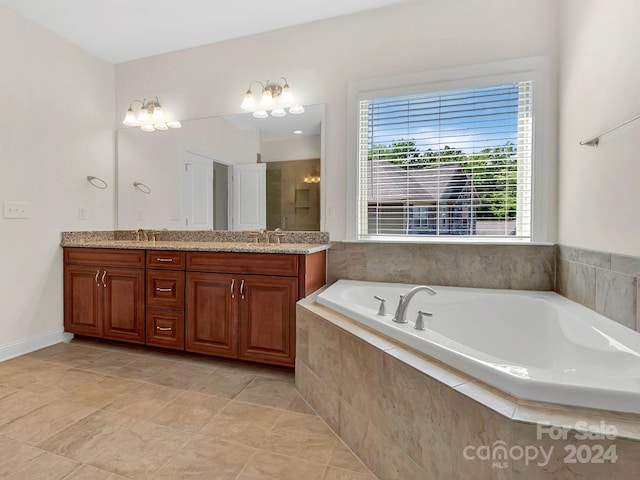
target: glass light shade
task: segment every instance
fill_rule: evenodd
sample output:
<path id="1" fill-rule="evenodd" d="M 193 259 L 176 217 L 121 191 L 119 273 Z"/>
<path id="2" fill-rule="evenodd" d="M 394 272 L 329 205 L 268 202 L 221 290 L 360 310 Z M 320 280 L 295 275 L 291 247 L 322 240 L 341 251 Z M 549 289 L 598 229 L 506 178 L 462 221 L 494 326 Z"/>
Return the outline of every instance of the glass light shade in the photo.
<path id="1" fill-rule="evenodd" d="M 161 122 L 161 123 L 154 124 L 153 127 L 157 130 L 168 130 L 169 126 L 165 123 Z"/>
<path id="2" fill-rule="evenodd" d="M 182 125 L 181 124 L 179 121 L 170 121 L 172 122 L 167 122 L 167 126 L 170 128 L 181 128 Z"/>
<path id="3" fill-rule="evenodd" d="M 282 90 L 281 94 L 279 98 L 279 102 L 282 107 L 292 107 L 295 103 L 291 88 L 287 83 Z"/>
<path id="4" fill-rule="evenodd" d="M 252 115 L 256 118 L 262 119 L 267 118 L 268 118 L 269 115 L 268 114 L 265 110 L 257 110 L 259 111 L 255 111 Z"/>
<path id="5" fill-rule="evenodd" d="M 164 112 L 161 106 L 157 103 L 154 105 L 153 112 L 151 118 L 156 121 L 161 120 L 164 118 Z"/>
<path id="6" fill-rule="evenodd" d="M 123 122 L 124 126 L 125 125 L 135 126 L 139 124 L 135 113 L 131 107 L 130 106 L 126 113 Z"/>
<path id="7" fill-rule="evenodd" d="M 273 109 L 276 105 L 273 99 L 272 93 L 269 89 L 264 89 L 262 93 L 262 98 L 260 104 L 261 111 L 262 110 L 268 110 Z"/>
<path id="8" fill-rule="evenodd" d="M 146 122 L 150 120 L 150 116 L 148 112 L 145 108 L 141 108 L 138 114 L 138 123 Z"/>
<path id="9" fill-rule="evenodd" d="M 141 129 L 142 130 L 146 132 L 151 132 L 155 131 L 155 129 L 153 125 L 149 124 L 148 125 L 144 125 L 140 127 Z"/>
<path id="10" fill-rule="evenodd" d="M 247 90 L 244 95 L 244 98 L 242 103 L 240 107 L 244 110 L 248 111 L 252 111 L 256 109 L 256 106 L 253 94 L 251 90 Z"/>
<path id="11" fill-rule="evenodd" d="M 271 115 L 274 117 L 282 117 L 286 116 L 286 111 L 282 108 L 276 108 L 271 111 Z"/>
<path id="12" fill-rule="evenodd" d="M 299 114 L 301 114 L 305 112 L 305 110 L 303 106 L 294 106 L 289 109 L 289 113 L 294 115 Z"/>

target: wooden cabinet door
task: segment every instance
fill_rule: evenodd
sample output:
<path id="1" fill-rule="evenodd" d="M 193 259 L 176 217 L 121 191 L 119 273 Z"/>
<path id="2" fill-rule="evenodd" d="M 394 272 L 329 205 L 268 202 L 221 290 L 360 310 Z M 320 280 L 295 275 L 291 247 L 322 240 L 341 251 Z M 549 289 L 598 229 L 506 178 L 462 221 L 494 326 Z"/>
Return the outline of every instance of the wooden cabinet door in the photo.
<path id="1" fill-rule="evenodd" d="M 144 295 L 145 273 L 143 269 L 114 268 L 108 266 L 106 270 L 105 283 L 106 287 L 103 287 L 103 302 L 104 322 L 103 337 L 106 338 L 137 343 L 145 343 L 145 316 Z"/>
<path id="2" fill-rule="evenodd" d="M 194 272 L 187 272 L 186 279 L 185 347 L 187 351 L 237 358 L 238 353 L 237 316 L 238 279 L 235 275 Z"/>
<path id="3" fill-rule="evenodd" d="M 83 335 L 96 336 L 102 336 L 102 327 L 100 303 L 102 286 L 99 282 L 102 271 L 99 267 L 67 265 L 64 271 L 64 327 L 67 332 Z"/>
<path id="4" fill-rule="evenodd" d="M 292 277 L 262 276 L 241 276 L 240 280 L 239 305 L 240 339 L 239 358 L 249 360 L 293 367 L 295 359 L 295 303 L 297 299 L 298 285 L 297 279 Z"/>

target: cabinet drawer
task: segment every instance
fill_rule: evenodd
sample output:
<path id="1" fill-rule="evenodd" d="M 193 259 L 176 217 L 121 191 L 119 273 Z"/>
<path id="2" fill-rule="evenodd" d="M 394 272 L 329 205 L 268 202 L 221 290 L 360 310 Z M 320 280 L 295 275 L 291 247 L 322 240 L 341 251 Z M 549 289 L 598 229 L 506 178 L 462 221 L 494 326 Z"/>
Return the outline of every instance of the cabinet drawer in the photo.
<path id="1" fill-rule="evenodd" d="M 135 267 L 144 267 L 145 263 L 144 250 L 112 249 L 80 248 L 67 248 L 64 249 L 64 259 L 67 264 L 89 265 Z"/>
<path id="2" fill-rule="evenodd" d="M 157 270 L 147 270 L 146 275 L 146 306 L 180 309 L 184 308 L 185 288 L 185 271 Z"/>
<path id="3" fill-rule="evenodd" d="M 146 253 L 146 262 L 147 268 L 162 269 L 185 270 L 185 253 L 181 251 L 148 250 Z"/>
<path id="4" fill-rule="evenodd" d="M 184 315 L 183 311 L 171 310 L 166 310 L 154 308 L 148 308 L 146 316 L 146 344 L 151 345 L 180 350 L 184 350 Z"/>
<path id="5" fill-rule="evenodd" d="M 248 274 L 263 274 L 281 276 L 298 276 L 298 255 L 280 254 L 248 253 L 210 252 L 187 252 L 187 270 L 193 271 L 227 273 Z"/>

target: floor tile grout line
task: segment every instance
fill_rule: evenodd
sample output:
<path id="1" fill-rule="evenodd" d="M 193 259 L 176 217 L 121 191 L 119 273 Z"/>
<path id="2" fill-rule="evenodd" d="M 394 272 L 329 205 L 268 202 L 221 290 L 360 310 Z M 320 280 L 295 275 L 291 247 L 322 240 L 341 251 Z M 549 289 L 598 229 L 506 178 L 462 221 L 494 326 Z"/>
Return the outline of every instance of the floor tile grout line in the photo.
<path id="1" fill-rule="evenodd" d="M 279 414 L 267 433 L 265 439 L 271 434 L 276 426 L 286 414 L 319 418 L 333 437 L 333 445 L 327 460 L 323 462 L 310 462 L 323 467 L 323 478 L 329 469 L 331 459 L 339 445 L 344 444 L 340 438 L 315 411 L 298 392 L 295 386 L 295 378 L 292 383 L 289 379 L 276 376 L 261 375 L 252 369 L 247 374 L 254 375 L 251 381 L 245 385 L 232 399 L 227 396 L 194 390 L 191 388 L 199 382 L 206 381 L 206 378 L 217 372 L 224 374 L 232 374 L 233 370 L 224 372 L 222 367 L 206 366 L 211 369 L 208 371 L 196 372 L 203 377 L 189 386 L 175 386 L 159 383 L 149 380 L 118 374 L 117 370 L 130 365 L 144 358 L 144 354 L 139 356 L 114 371 L 95 370 L 88 367 L 69 364 L 52 362 L 39 358 L 29 359 L 38 362 L 45 362 L 49 364 L 61 366 L 66 368 L 61 374 L 69 370 L 78 370 L 99 375 L 99 379 L 111 378 L 130 381 L 137 385 L 126 391 L 117 394 L 117 399 L 130 394 L 143 385 L 153 385 L 179 391 L 176 397 L 166 402 L 163 408 L 184 395 L 188 392 L 198 393 L 202 395 L 214 397 L 225 400 L 225 404 L 212 416 L 207 419 L 208 421 L 195 432 L 172 427 L 152 422 L 150 418 L 140 419 L 134 424 L 140 424 L 144 422 L 163 427 L 177 432 L 190 434 L 192 439 L 197 435 L 216 439 L 231 445 L 236 444 L 252 449 L 253 453 L 236 478 L 240 476 L 253 457 L 260 451 L 271 455 L 277 455 L 294 460 L 301 460 L 308 461 L 304 457 L 285 454 L 264 448 L 264 438 L 258 447 L 238 441 L 228 440 L 219 436 L 200 433 L 208 423 L 220 415 L 222 411 L 235 402 L 239 404 L 253 405 L 274 410 Z M 281 407 L 270 404 L 236 398 L 250 385 L 254 385 L 257 379 L 272 381 L 280 381 L 293 384 L 294 396 L 287 407 Z M 39 443 L 41 443 L 92 414 L 98 411 L 114 414 L 119 413 L 104 409 L 117 400 L 114 400 L 98 408 L 88 404 L 94 411 L 51 435 Z M 302 412 L 290 409 L 291 405 L 296 398 L 300 397 L 309 408 L 309 412 Z M 71 459 L 82 464 L 91 465 L 89 462 L 96 456 L 85 462 L 53 452 L 42 449 L 40 450 Z M 176 455 L 174 455 L 154 472 L 154 477 L 160 469 Z M 182 361 L 170 361 L 177 366 L 182 366 Z M 197 363 L 191 364 L 184 362 L 188 367 L 195 366 L 201 366 Z M 348 451 L 361 462 L 359 458 L 345 445 Z M 107 356 L 109 351 L 104 352 L 96 358 Z M 347 471 L 359 473 L 353 470 L 335 467 Z M 165 359 L 152 358 L 163 363 Z M 122 414 L 118 414 L 124 417 L 133 418 Z M 190 443 L 188 442 L 180 451 Z M 242 370 L 240 365 L 237 370 Z M 48 404 L 57 400 L 53 399 Z M 84 346 L 80 348 L 90 348 Z"/>

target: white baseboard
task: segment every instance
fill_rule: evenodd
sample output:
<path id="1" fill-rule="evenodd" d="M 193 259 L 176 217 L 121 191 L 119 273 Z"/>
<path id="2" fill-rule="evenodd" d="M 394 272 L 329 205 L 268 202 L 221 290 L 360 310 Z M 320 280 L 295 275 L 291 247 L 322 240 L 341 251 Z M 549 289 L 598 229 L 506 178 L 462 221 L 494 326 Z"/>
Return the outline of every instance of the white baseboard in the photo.
<path id="1" fill-rule="evenodd" d="M 73 334 L 66 333 L 61 329 L 57 329 L 52 331 L 46 332 L 27 338 L 18 340 L 0 345 L 0 361 L 4 361 L 25 354 L 62 342 L 68 342 L 73 338 Z"/>

